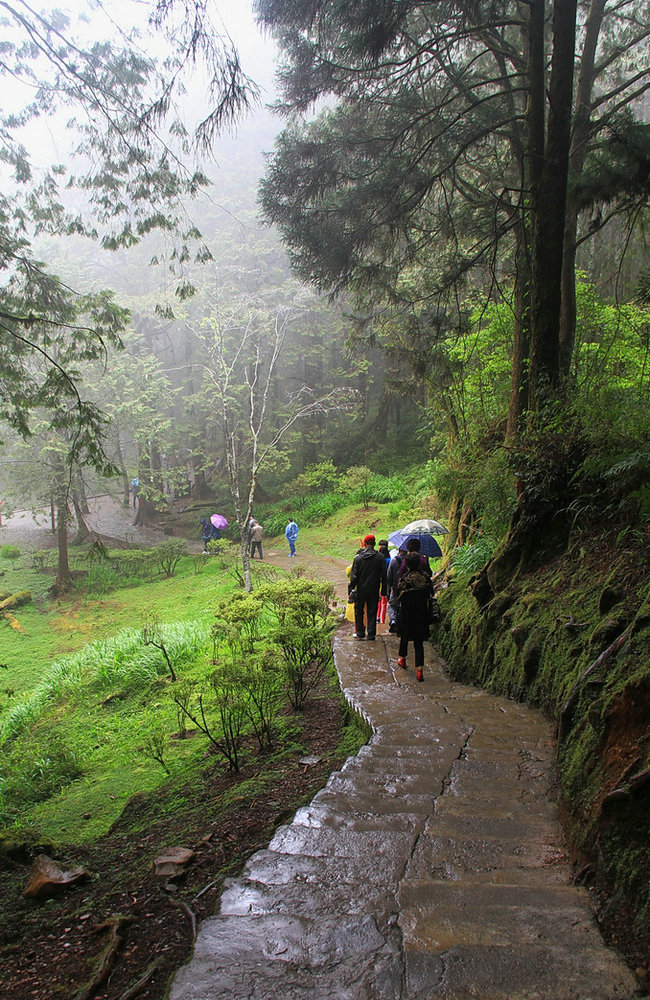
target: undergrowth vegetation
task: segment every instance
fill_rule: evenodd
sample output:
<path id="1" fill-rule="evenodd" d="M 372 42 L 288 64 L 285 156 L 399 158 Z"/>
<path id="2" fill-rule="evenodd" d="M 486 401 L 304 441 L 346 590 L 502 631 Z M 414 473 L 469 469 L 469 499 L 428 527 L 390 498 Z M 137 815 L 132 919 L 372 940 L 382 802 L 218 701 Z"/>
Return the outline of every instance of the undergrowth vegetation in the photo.
<path id="1" fill-rule="evenodd" d="M 270 754 L 277 746 L 291 743 L 291 713 L 299 712 L 307 698 L 332 671 L 332 633 L 337 623 L 330 610 L 332 585 L 294 577 L 281 581 L 264 581 L 251 595 L 235 588 L 232 577 L 225 591 L 214 590 L 201 618 L 164 623 L 160 611 L 150 606 L 135 625 L 87 644 L 74 653 L 55 659 L 37 683 L 24 695 L 14 692 L 0 715 L 0 820 L 11 839 L 28 832 L 51 840 L 82 841 L 97 838 L 110 827 L 134 792 L 147 792 L 192 769 L 219 766 L 213 755 L 237 772 L 249 735 L 255 739 L 258 754 Z M 188 559 L 183 578 L 186 585 L 196 578 Z M 151 598 L 151 584 L 140 584 Z M 221 562 L 228 558 L 221 547 Z"/>

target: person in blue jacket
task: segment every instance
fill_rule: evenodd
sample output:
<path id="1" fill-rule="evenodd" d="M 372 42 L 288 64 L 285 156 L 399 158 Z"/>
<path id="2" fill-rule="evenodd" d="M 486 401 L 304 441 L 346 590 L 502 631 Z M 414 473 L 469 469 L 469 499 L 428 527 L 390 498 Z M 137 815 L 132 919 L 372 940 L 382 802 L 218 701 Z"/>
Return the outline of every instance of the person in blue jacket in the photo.
<path id="1" fill-rule="evenodd" d="M 289 557 L 296 556 L 295 545 L 298 533 L 298 527 L 293 518 L 290 518 L 285 529 L 285 535 L 288 541 L 290 550 Z"/>

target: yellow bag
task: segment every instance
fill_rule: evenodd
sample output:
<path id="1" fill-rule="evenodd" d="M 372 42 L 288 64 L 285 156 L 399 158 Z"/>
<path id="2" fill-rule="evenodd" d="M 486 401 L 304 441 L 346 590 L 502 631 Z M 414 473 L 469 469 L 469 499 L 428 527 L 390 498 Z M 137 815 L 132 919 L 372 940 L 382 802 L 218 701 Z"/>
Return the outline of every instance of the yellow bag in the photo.
<path id="1" fill-rule="evenodd" d="M 346 620 L 354 624 L 355 618 L 355 607 L 354 602 L 348 602 L 346 605 L 345 616 Z"/>

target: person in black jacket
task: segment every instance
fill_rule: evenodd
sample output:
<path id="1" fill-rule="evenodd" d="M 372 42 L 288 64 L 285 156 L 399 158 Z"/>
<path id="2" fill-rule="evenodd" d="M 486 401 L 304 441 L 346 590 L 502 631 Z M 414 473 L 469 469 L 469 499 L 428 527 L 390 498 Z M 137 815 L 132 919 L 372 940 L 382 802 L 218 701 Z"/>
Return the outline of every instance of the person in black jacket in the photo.
<path id="1" fill-rule="evenodd" d="M 415 655 L 416 677 L 418 681 L 423 681 L 424 648 L 424 640 L 429 638 L 431 617 L 430 612 L 430 604 L 434 594 L 432 582 L 429 576 L 421 568 L 419 551 L 412 551 L 407 554 L 404 563 L 404 572 L 397 583 L 397 613 L 396 630 L 400 638 L 397 665 L 406 669 L 406 658 L 409 640 L 413 642 Z"/>
<path id="2" fill-rule="evenodd" d="M 350 590 L 355 592 L 355 634 L 357 639 L 365 639 L 364 607 L 367 607 L 367 638 L 372 641 L 376 639 L 377 612 L 380 594 L 386 597 L 387 589 L 386 562 L 384 556 L 375 550 L 375 536 L 370 534 L 363 539 L 363 549 L 354 557 L 350 578 Z"/>

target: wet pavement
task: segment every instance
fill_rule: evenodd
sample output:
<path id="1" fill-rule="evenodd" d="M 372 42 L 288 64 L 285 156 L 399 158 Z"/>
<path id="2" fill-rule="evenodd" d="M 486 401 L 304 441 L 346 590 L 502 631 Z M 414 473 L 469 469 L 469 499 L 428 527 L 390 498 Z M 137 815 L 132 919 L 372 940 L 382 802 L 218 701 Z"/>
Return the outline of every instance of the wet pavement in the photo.
<path id="1" fill-rule="evenodd" d="M 268 848 L 251 856 L 241 877 L 225 883 L 218 914 L 201 924 L 192 960 L 174 976 L 168 1000 L 511 1000 L 615 1000 L 636 996 L 634 977 L 616 953 L 606 947 L 594 922 L 587 890 L 573 886 L 553 794 L 552 741 L 544 717 L 526 707 L 450 681 L 431 647 L 427 651 L 424 683 L 417 683 L 412 663 L 406 671 L 396 666 L 397 640 L 382 627 L 376 643 L 360 642 L 341 632 L 335 641 L 335 660 L 345 697 L 372 725 L 374 736 L 286 826 L 279 827 Z M 341 596 L 344 580 L 341 560 L 319 560 L 317 575 L 335 579 Z M 301 553 L 289 566 L 313 567 L 313 560 Z"/>

